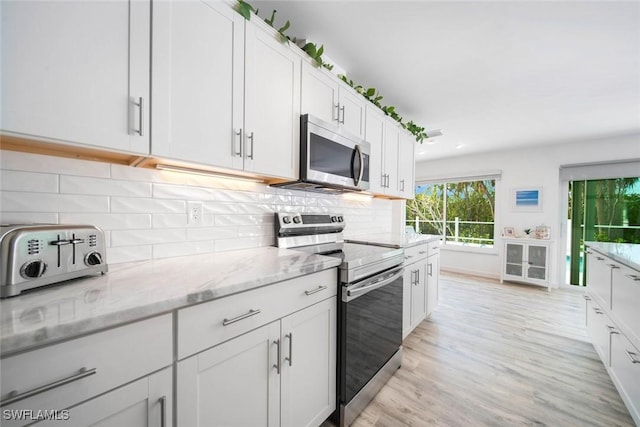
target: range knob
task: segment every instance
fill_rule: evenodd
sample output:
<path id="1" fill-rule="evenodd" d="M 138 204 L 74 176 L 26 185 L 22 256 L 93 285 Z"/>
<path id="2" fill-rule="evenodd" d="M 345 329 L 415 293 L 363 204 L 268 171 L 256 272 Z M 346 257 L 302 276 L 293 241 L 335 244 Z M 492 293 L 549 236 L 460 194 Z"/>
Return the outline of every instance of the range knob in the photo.
<path id="1" fill-rule="evenodd" d="M 282 219 L 283 223 L 287 224 L 291 223 L 291 220 L 289 216 L 284 216 Z"/>
<path id="2" fill-rule="evenodd" d="M 339 219 L 335 216 L 331 216 L 331 222 L 337 222 L 338 220 Z"/>
<path id="3" fill-rule="evenodd" d="M 103 263 L 103 259 L 101 254 L 100 253 L 96 251 L 92 251 L 85 256 L 84 261 L 85 265 L 90 266 L 94 266 L 99 265 Z"/>
<path id="4" fill-rule="evenodd" d="M 344 222 L 344 218 L 342 216 L 338 216 L 338 222 Z"/>
<path id="5" fill-rule="evenodd" d="M 294 223 L 299 224 L 301 223 L 301 218 L 297 216 L 295 217 L 293 217 L 293 219 Z"/>
<path id="6" fill-rule="evenodd" d="M 25 263 L 20 269 L 20 274 L 23 278 L 28 279 L 33 279 L 41 277 L 45 273 L 47 266 L 45 262 L 41 260 L 33 260 Z"/>

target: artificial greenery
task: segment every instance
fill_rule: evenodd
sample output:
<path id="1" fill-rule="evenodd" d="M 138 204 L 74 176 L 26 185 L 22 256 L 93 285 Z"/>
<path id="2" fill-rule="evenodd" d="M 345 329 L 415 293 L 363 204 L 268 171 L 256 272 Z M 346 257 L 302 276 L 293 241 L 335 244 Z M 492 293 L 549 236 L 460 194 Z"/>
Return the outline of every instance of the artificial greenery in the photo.
<path id="1" fill-rule="evenodd" d="M 424 127 L 419 126 L 412 121 L 407 122 L 403 122 L 403 117 L 396 112 L 394 106 L 383 106 L 380 102 L 383 98 L 376 89 L 372 87 L 365 89 L 361 85 L 357 85 L 351 80 L 344 75 L 339 75 L 338 77 L 366 99 L 378 107 L 387 115 L 394 119 L 405 129 L 415 136 L 417 142 L 421 143 L 429 137 L 425 131 Z M 316 62 L 318 66 L 332 70 L 334 66 L 321 59 L 324 52 L 324 45 L 317 46 L 313 43 L 309 42 L 300 47 Z M 276 28 L 274 25 L 275 18 L 277 11 L 273 10 L 270 18 L 264 18 L 264 22 L 276 30 L 280 35 L 283 42 L 296 41 L 285 34 L 291 25 L 289 19 L 281 28 Z M 258 15 L 258 10 L 253 8 L 253 6 L 244 0 L 238 0 L 237 10 L 246 20 L 250 20 L 252 12 Z"/>

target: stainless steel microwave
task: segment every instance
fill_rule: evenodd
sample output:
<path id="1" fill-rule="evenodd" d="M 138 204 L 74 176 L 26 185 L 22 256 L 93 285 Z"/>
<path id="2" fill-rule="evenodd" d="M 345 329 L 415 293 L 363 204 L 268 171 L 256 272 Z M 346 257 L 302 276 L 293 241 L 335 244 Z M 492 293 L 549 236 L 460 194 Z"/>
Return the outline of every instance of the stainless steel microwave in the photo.
<path id="1" fill-rule="evenodd" d="M 371 149 L 369 143 L 353 135 L 334 124 L 328 123 L 309 114 L 301 115 L 300 154 L 300 177 L 298 181 L 277 184 L 275 186 L 302 190 L 332 193 L 369 190 L 370 186 L 369 166 Z"/>

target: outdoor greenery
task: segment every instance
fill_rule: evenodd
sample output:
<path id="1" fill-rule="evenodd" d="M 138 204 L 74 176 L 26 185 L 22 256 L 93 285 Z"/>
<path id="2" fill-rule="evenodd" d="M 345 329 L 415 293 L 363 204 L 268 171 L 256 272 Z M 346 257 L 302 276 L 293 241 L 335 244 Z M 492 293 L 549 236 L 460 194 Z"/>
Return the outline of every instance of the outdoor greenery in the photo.
<path id="1" fill-rule="evenodd" d="M 406 216 L 409 225 L 414 224 L 415 217 L 419 219 L 420 225 L 420 233 L 429 234 L 446 235 L 447 242 L 454 242 L 490 246 L 494 244 L 495 180 L 481 180 L 477 181 L 440 184 L 423 184 L 417 186 L 415 199 L 406 202 Z M 458 227 L 456 234 L 456 222 Z"/>

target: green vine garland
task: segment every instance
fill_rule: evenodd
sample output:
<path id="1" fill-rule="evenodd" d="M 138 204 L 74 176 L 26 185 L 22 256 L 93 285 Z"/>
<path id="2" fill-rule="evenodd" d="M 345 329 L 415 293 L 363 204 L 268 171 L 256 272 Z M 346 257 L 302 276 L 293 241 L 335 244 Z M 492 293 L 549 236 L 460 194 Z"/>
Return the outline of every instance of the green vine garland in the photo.
<path id="1" fill-rule="evenodd" d="M 407 122 L 403 122 L 403 117 L 396 112 L 394 106 L 385 106 L 380 103 L 383 98 L 375 88 L 371 87 L 366 89 L 360 85 L 356 85 L 353 81 L 349 79 L 344 75 L 340 74 L 338 77 L 366 99 L 382 110 L 387 115 L 398 122 L 401 126 L 415 136 L 417 142 L 422 143 L 425 139 L 429 138 L 424 127 L 417 125 L 411 120 Z M 300 47 L 316 62 L 318 66 L 332 70 L 334 66 L 321 59 L 324 52 L 324 45 L 319 46 L 310 42 Z M 274 27 L 275 16 L 277 11 L 273 10 L 270 18 L 263 18 L 265 22 L 279 33 L 283 41 L 288 43 L 292 41 L 296 44 L 296 38 L 292 39 L 284 33 L 290 28 L 290 22 L 288 19 L 282 27 L 278 28 Z M 236 11 L 247 20 L 250 20 L 252 12 L 258 15 L 258 10 L 244 0 L 238 0 Z"/>

